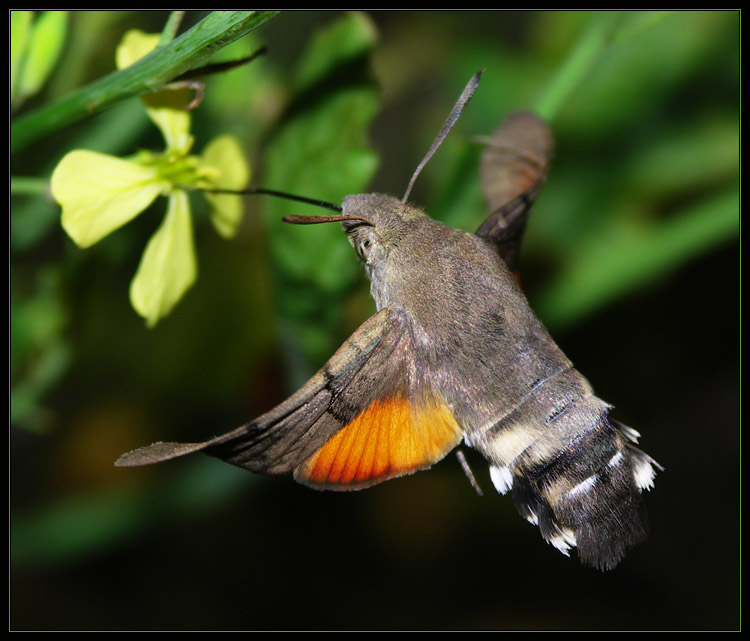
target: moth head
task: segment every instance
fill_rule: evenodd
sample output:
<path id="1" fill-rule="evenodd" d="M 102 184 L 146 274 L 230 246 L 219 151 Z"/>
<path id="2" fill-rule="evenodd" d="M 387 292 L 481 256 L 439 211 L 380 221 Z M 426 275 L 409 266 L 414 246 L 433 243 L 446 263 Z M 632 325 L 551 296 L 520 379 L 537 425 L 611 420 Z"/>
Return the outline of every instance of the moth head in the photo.
<path id="1" fill-rule="evenodd" d="M 329 222 L 341 222 L 350 242 L 369 268 L 378 263 L 382 264 L 389 254 L 418 223 L 420 218 L 427 218 L 423 212 L 408 205 L 407 201 L 415 181 L 423 168 L 439 147 L 455 123 L 476 89 L 482 71 L 474 75 L 462 93 L 437 137 L 411 177 L 405 193 L 401 200 L 382 194 L 366 194 L 349 196 L 345 198 L 341 207 L 332 203 L 263 188 L 240 190 L 213 189 L 204 191 L 229 194 L 264 194 L 310 204 L 337 212 L 335 215 L 315 216 L 292 215 L 284 217 L 285 222 L 295 224 L 315 224 Z"/>
<path id="2" fill-rule="evenodd" d="M 408 205 L 407 201 L 415 181 L 424 167 L 439 147 L 455 123 L 476 89 L 482 72 L 478 72 L 470 80 L 430 148 L 417 167 L 410 180 L 405 193 L 401 200 L 382 194 L 364 194 L 345 197 L 341 207 L 327 203 L 296 197 L 297 200 L 301 200 L 339 212 L 338 216 L 287 216 L 285 222 L 299 223 L 341 222 L 351 244 L 370 268 L 386 259 L 389 253 L 397 247 L 405 236 L 418 224 L 420 218 L 426 218 L 425 214 L 419 210 Z"/>
<path id="3" fill-rule="evenodd" d="M 383 262 L 392 249 L 396 247 L 419 218 L 424 218 L 425 214 L 393 197 L 381 194 L 350 195 L 344 199 L 342 207 L 325 203 L 317 203 L 341 213 L 337 215 L 317 216 L 286 216 L 283 221 L 295 224 L 316 224 L 328 222 L 340 222 L 344 231 L 355 250 L 367 265 L 371 266 L 379 262 Z"/>
<path id="4" fill-rule="evenodd" d="M 347 219 L 342 221 L 342 226 L 355 250 L 367 264 L 383 260 L 400 242 L 409 232 L 411 226 L 418 218 L 426 216 L 422 212 L 405 204 L 393 197 L 381 194 L 364 194 L 345 197 L 341 211 Z"/>

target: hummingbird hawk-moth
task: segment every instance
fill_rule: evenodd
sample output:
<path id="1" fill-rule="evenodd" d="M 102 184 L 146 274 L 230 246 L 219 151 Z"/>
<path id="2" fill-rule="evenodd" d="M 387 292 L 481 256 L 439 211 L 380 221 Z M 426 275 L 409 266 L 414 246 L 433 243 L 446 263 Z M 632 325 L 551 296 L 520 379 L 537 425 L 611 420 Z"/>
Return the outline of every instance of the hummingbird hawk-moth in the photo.
<path id="1" fill-rule="evenodd" d="M 338 222 L 364 264 L 377 310 L 299 391 L 267 413 L 233 431 L 200 443 L 156 443 L 121 456 L 118 466 L 148 465 L 199 451 L 260 474 L 292 474 L 296 481 L 317 489 L 356 490 L 432 466 L 463 441 L 487 458 L 493 483 L 500 494 L 510 492 L 521 515 L 540 528 L 543 538 L 566 555 L 575 546 L 583 564 L 611 570 L 631 547 L 647 538 L 640 491 L 652 487 L 657 463 L 634 446 L 639 433 L 608 418 L 611 406 L 600 400 L 536 318 L 515 278 L 519 247 L 531 206 L 547 175 L 553 148 L 552 134 L 544 122 L 530 113 L 514 113 L 489 138 L 481 160 L 481 184 L 491 213 L 474 235 L 447 227 L 406 202 L 416 176 L 445 137 L 478 85 L 478 73 L 467 86 L 442 130 L 418 168 L 402 200 L 382 194 L 347 195 L 341 206 L 319 203 L 340 213 L 328 216 L 288 216 L 287 223 Z"/>

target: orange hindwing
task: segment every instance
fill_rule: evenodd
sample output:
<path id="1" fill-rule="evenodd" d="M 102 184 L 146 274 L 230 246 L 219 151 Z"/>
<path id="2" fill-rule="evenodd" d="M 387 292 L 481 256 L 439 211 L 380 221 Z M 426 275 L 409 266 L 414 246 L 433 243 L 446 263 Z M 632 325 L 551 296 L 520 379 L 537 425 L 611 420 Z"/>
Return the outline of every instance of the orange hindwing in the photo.
<path id="1" fill-rule="evenodd" d="M 319 487 L 350 489 L 369 486 L 382 481 L 428 467 L 446 455 L 461 439 L 461 431 L 453 415 L 445 402 L 431 398 L 421 402 L 414 402 L 400 396 L 394 396 L 373 402 L 353 420 L 339 431 L 320 449 L 297 469 L 295 476 L 302 482 Z"/>

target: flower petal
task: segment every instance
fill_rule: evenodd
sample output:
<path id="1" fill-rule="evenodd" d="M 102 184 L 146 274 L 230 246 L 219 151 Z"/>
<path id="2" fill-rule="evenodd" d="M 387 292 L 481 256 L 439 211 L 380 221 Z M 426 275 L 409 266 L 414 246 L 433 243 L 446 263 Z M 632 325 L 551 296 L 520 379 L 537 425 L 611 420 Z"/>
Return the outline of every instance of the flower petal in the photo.
<path id="1" fill-rule="evenodd" d="M 148 96 L 144 99 L 149 117 L 157 126 L 161 130 L 167 144 L 167 152 L 178 152 L 185 155 L 189 150 L 193 140 L 189 133 L 190 127 L 190 115 L 184 109 L 169 105 L 171 94 L 182 96 L 185 91 L 181 89 L 176 90 L 166 89 Z M 127 31 L 116 50 L 116 65 L 118 69 L 123 69 L 133 64 L 153 51 L 160 40 L 160 34 L 148 34 L 136 29 Z M 188 102 L 177 100 L 181 107 L 185 106 Z"/>
<path id="2" fill-rule="evenodd" d="M 238 141 L 232 136 L 226 135 L 215 138 L 205 149 L 201 157 L 201 168 L 217 176 L 212 181 L 214 187 L 218 188 L 238 190 L 245 188 L 250 178 L 250 169 Z M 213 208 L 211 220 L 218 233 L 225 238 L 229 238 L 235 235 L 243 213 L 243 207 L 241 198 L 235 195 L 205 193 L 205 197 Z"/>
<path id="3" fill-rule="evenodd" d="M 166 184 L 158 180 L 155 169 L 104 154 L 83 150 L 76 150 L 67 154 L 56 167 L 51 178 L 51 193 L 62 208 L 62 226 L 79 247 L 88 247 L 129 221 L 146 208 L 166 188 Z"/>
<path id="4" fill-rule="evenodd" d="M 133 64 L 153 51 L 158 43 L 160 38 L 160 34 L 148 34 L 137 29 L 132 29 L 125 33 L 116 50 L 116 65 L 119 70 L 123 69 Z"/>
<path id="5" fill-rule="evenodd" d="M 184 155 L 188 153 L 193 143 L 193 138 L 190 134 L 190 113 L 186 111 L 166 107 L 146 108 L 148 116 L 161 131 L 166 143 L 166 152 L 171 153 L 175 152 Z M 170 90 L 164 90 L 163 94 Z"/>
<path id="6" fill-rule="evenodd" d="M 139 267 L 130 287 L 131 304 L 138 313 L 145 318 L 149 327 L 153 327 L 160 319 L 167 315 L 196 279 L 197 269 L 193 241 L 192 224 L 187 194 L 183 191 L 175 191 L 170 195 L 168 211 L 162 224 L 150 240 L 144 252 Z"/>

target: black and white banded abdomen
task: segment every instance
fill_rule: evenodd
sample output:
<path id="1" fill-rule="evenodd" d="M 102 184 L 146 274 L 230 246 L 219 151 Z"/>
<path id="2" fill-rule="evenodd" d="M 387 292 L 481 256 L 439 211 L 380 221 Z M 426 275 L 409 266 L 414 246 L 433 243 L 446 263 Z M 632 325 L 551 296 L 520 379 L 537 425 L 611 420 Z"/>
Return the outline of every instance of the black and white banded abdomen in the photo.
<path id="1" fill-rule="evenodd" d="M 467 443 L 480 450 L 489 461 L 492 481 L 499 492 L 504 494 L 512 490 L 514 504 L 522 516 L 539 527 L 545 540 L 567 555 L 576 546 L 582 563 L 602 569 L 611 569 L 621 560 L 627 550 L 647 538 L 647 525 L 640 494 L 642 490 L 652 488 L 657 463 L 634 446 L 639 435 L 636 431 L 608 419 L 610 406 L 594 396 L 584 378 L 575 369 L 569 368 L 540 384 L 510 412 L 493 424 L 467 437 Z"/>

